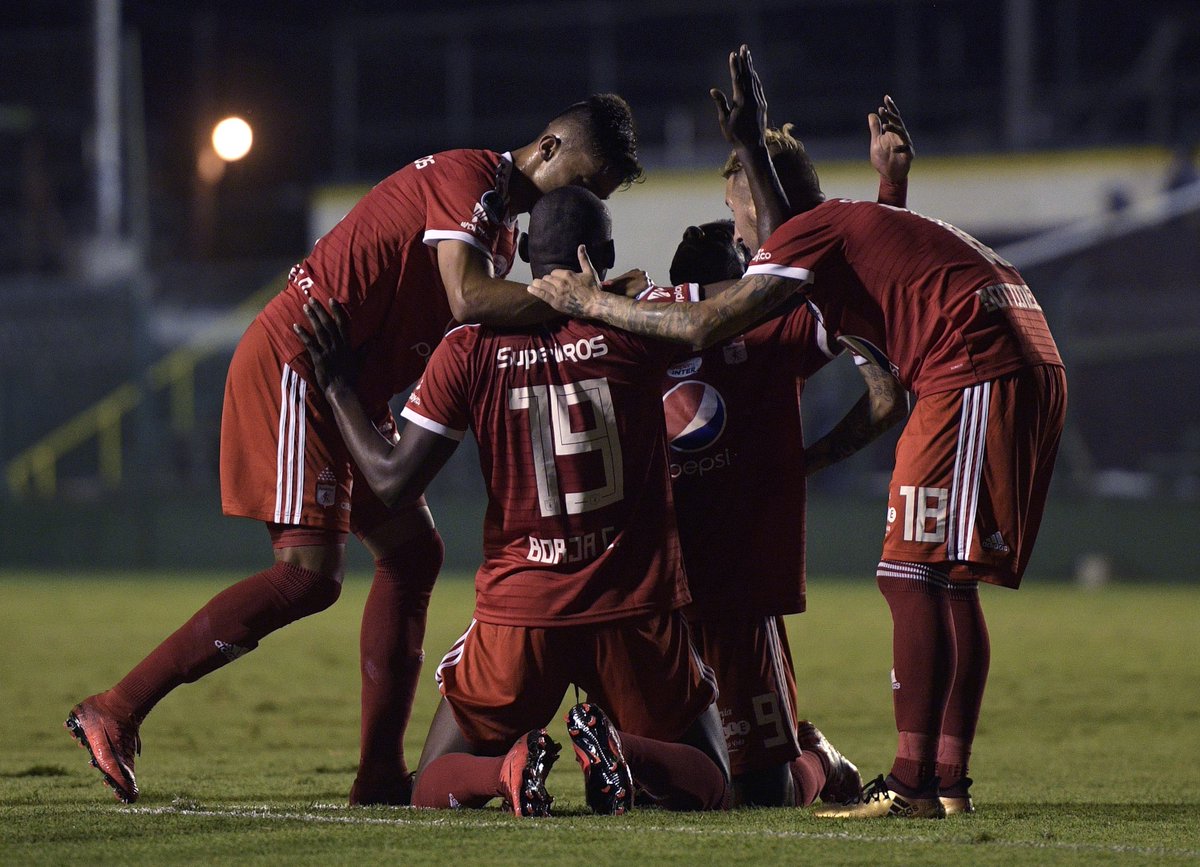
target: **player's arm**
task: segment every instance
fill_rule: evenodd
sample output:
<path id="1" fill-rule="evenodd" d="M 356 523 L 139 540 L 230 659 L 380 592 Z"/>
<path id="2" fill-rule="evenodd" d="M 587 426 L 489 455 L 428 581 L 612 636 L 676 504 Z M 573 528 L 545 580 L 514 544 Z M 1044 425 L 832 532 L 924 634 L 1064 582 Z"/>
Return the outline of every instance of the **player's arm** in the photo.
<path id="1" fill-rule="evenodd" d="M 906 207 L 908 176 L 915 153 L 912 140 L 895 103 L 890 96 L 884 95 L 884 104 L 868 116 L 870 135 L 870 161 L 880 176 L 878 203 L 899 207 Z"/>
<path id="2" fill-rule="evenodd" d="M 804 285 L 802 281 L 772 275 L 756 274 L 742 278 L 719 295 L 699 302 L 682 302 L 667 304 L 639 301 L 604 291 L 587 255 L 586 248 L 581 245 L 578 249 L 582 271 L 578 272 L 559 269 L 544 277 L 535 279 L 527 290 L 559 311 L 573 317 L 597 320 L 636 334 L 703 348 L 744 331 Z"/>
<path id="3" fill-rule="evenodd" d="M 390 507 L 415 502 L 445 464 L 458 445 L 457 441 L 411 424 L 405 426 L 398 442 L 394 444 L 379 433 L 366 414 L 353 388 L 357 363 L 348 341 L 348 322 L 343 309 L 336 300 L 330 300 L 331 312 L 327 312 L 319 301 L 310 299 L 303 308 L 312 330 L 308 331 L 294 323 L 293 328 L 309 353 L 317 381 L 333 411 L 337 425 L 362 477 L 379 498 Z"/>
<path id="4" fill-rule="evenodd" d="M 743 44 L 738 51 L 729 53 L 732 98 L 715 88 L 709 92 L 717 108 L 719 126 L 725 138 L 733 147 L 745 173 L 756 208 L 757 227 L 760 243 L 764 243 L 777 228 L 783 224 L 791 213 L 791 207 L 773 166 L 766 144 L 767 104 L 761 80 L 754 68 L 749 48 Z"/>
<path id="5" fill-rule="evenodd" d="M 889 373 L 873 362 L 856 365 L 866 384 L 866 392 L 841 420 L 824 436 L 805 449 L 806 474 L 810 475 L 857 452 L 903 419 L 907 412 L 907 396 L 899 382 Z"/>
<path id="6" fill-rule="evenodd" d="M 465 323 L 480 323 L 495 327 L 519 327 L 543 322 L 556 316 L 555 311 L 529 294 L 523 284 L 496 277 L 486 256 L 478 249 L 463 241 L 447 239 L 438 242 L 437 253 L 439 270 L 446 292 L 452 314 L 457 321 Z"/>

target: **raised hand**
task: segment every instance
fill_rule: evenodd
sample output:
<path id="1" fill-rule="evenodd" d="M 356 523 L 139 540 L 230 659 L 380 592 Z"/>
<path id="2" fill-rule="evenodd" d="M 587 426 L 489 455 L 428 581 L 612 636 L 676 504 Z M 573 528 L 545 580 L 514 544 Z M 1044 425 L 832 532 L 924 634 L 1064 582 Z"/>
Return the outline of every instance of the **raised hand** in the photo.
<path id="1" fill-rule="evenodd" d="M 890 96 L 884 95 L 884 104 L 868 116 L 871 139 L 870 146 L 870 161 L 879 174 L 892 183 L 900 183 L 906 181 L 915 153 L 911 137 L 906 128 L 896 105 Z"/>
<path id="2" fill-rule="evenodd" d="M 710 89 L 710 95 L 716 105 L 719 125 L 726 140 L 736 147 L 750 147 L 762 143 L 767 124 L 767 103 L 761 81 L 754 68 L 749 48 L 743 43 L 737 52 L 730 52 L 729 59 L 732 98 L 727 97 L 719 88 Z"/>
<path id="3" fill-rule="evenodd" d="M 358 372 L 358 359 L 349 342 L 349 323 L 343 307 L 334 299 L 330 300 L 329 312 L 318 299 L 312 298 L 304 304 L 304 313 L 310 324 L 311 332 L 294 322 L 292 327 L 304 345 L 310 357 L 318 386 L 324 391 L 334 384 L 352 385 Z"/>
<path id="4" fill-rule="evenodd" d="M 579 245 L 578 254 L 581 270 L 577 272 L 564 269 L 556 269 L 548 275 L 536 279 L 527 287 L 530 293 L 560 312 L 576 318 L 586 317 L 589 303 L 598 296 L 603 295 L 604 290 L 591 263 L 585 245 Z"/>

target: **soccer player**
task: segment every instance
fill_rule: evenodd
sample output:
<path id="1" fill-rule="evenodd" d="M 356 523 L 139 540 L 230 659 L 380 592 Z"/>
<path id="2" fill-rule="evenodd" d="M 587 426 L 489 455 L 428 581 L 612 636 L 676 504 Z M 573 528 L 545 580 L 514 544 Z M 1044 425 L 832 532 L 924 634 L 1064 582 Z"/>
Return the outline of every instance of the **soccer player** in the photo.
<path id="1" fill-rule="evenodd" d="M 889 494 L 888 519 L 877 581 L 893 615 L 892 691 L 899 743 L 890 773 L 869 785 L 857 800 L 817 813 L 835 818 L 928 817 L 973 810 L 968 766 L 989 667 L 989 640 L 977 589 L 980 582 L 1018 588 L 1036 539 L 1065 417 L 1066 383 L 1062 362 L 1040 306 L 1014 267 L 973 237 L 948 224 L 902 209 L 873 203 L 825 199 L 814 176 L 809 188 L 783 198 L 760 136 L 766 110 L 739 115 L 758 119 L 756 133 L 737 125 L 745 197 L 731 199 L 740 234 L 753 246 L 761 229 L 790 208 L 798 213 L 769 236 L 732 292 L 759 293 L 777 303 L 799 292 L 819 314 L 827 333 L 886 365 L 917 400 L 898 444 Z M 701 305 L 643 305 L 599 293 L 592 279 L 561 271 L 533 284 L 534 293 L 558 307 L 620 326 L 688 342 L 711 327 L 712 312 Z M 743 46 L 739 62 L 750 60 Z"/>
<path id="2" fill-rule="evenodd" d="M 857 357 L 868 391 L 839 424 L 806 452 L 798 403 L 806 381 L 842 350 L 836 342 L 830 345 L 817 319 L 802 304 L 670 367 L 663 386 L 667 431 L 672 449 L 671 474 L 682 550 L 693 602 L 686 611 L 699 652 L 717 676 L 719 709 L 731 763 L 734 805 L 805 806 L 818 799 L 841 802 L 860 793 L 861 781 L 856 770 L 808 720 L 798 720 L 795 674 L 783 616 L 805 611 L 805 476 L 862 448 L 901 419 L 907 406 L 904 392 L 888 371 Z M 669 292 L 695 301 L 706 285 L 740 277 L 745 269 L 730 220 L 688 228 L 673 259 L 670 274 L 676 290 L 652 290 L 642 298 Z M 788 178 L 796 141 L 785 132 L 768 130 L 768 141 L 780 180 Z"/>
<path id="3" fill-rule="evenodd" d="M 375 572 L 361 627 L 362 722 L 360 766 L 349 797 L 352 804 L 407 803 L 411 785 L 402 745 L 423 656 L 422 645 L 430 590 L 442 562 L 443 546 L 426 504 L 418 499 L 390 511 L 362 484 L 354 485 L 356 470 L 324 400 L 315 389 L 307 354 L 292 328 L 308 298 L 338 302 L 348 321 L 350 345 L 365 358 L 356 393 L 382 436 L 395 436 L 388 400 L 413 384 L 452 320 L 523 326 L 555 315 L 517 284 L 504 280 L 516 251 L 516 218 L 548 191 L 575 184 L 604 197 L 640 176 L 632 115 L 621 97 L 602 93 L 570 107 L 552 120 L 532 142 L 511 152 L 453 150 L 419 158 L 375 186 L 292 270 L 286 287 L 253 322 L 235 350 L 227 380 L 220 446 L 223 512 L 264 522 L 274 550 L 274 565 L 220 592 L 110 689 L 76 704 L 65 723 L 119 799 L 129 804 L 138 798 L 133 759 L 140 750 L 139 726 L 155 704 L 181 683 L 190 683 L 252 650 L 273 630 L 330 606 L 341 594 L 347 533 L 354 532 L 375 558 Z"/>
<path id="4" fill-rule="evenodd" d="M 361 473 L 387 504 L 416 500 L 470 427 L 477 437 L 489 502 L 485 528 L 485 560 L 476 577 L 475 620 L 437 669 L 444 698 L 417 775 L 413 804 L 427 807 L 480 806 L 499 795 L 517 815 L 545 815 L 550 807 L 544 779 L 558 752 L 545 728 L 571 682 L 587 691 L 588 699 L 568 714 L 568 729 L 586 777 L 587 802 L 598 813 L 621 813 L 630 807 L 634 779 L 662 804 L 677 809 L 717 809 L 726 804 L 728 773 L 711 674 L 692 647 L 680 609 L 689 599 L 675 528 L 658 385 L 678 348 L 586 322 L 564 319 L 532 329 L 498 331 L 474 325 L 457 328 L 438 346 L 402 415 L 409 421 L 397 445 L 376 436 L 345 377 L 344 326 L 337 305 L 331 319 L 315 303 L 306 309 L 314 336 L 305 335 L 318 377 Z M 584 189 L 561 189 L 542 198 L 531 215 L 529 245 L 534 273 L 541 275 L 579 255 L 577 242 L 605 268 L 612 256 L 609 219 L 602 203 Z M 724 325 L 708 336 L 736 333 L 764 312 L 746 294 L 723 305 Z"/>
<path id="5" fill-rule="evenodd" d="M 846 800 L 862 788 L 858 773 L 807 719 L 797 722 L 795 677 L 783 616 L 805 610 L 805 479 L 807 474 L 856 452 L 900 420 L 906 411 L 905 393 L 890 373 L 864 358 L 854 355 L 868 392 L 828 434 L 805 450 L 798 402 L 805 382 L 842 350 L 803 304 L 791 303 L 782 314 L 673 366 L 664 382 L 664 405 L 673 458 L 671 469 L 683 554 L 694 601 L 687 613 L 701 654 L 714 669 L 720 690 L 718 702 L 730 755 L 735 804 L 770 806 Z M 731 220 L 688 227 L 671 263 L 672 290 L 654 290 L 641 296 L 672 295 L 672 300 L 697 300 L 707 284 L 739 279 L 745 271 L 745 258 Z M 880 201 L 903 206 L 913 149 L 896 105 L 887 98 L 869 118 L 871 160 L 880 175 Z M 785 191 L 804 184 L 812 168 L 787 126 L 764 131 L 771 162 Z M 731 185 L 741 166 L 733 154 L 722 171 Z"/>

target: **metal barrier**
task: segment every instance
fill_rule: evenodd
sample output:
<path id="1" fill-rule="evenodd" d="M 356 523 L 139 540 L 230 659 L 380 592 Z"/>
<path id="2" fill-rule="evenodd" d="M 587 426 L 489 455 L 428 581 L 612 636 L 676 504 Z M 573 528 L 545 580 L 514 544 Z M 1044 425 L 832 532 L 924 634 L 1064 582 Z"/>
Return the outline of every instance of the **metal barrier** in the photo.
<path id="1" fill-rule="evenodd" d="M 169 416 L 172 430 L 181 433 L 190 431 L 195 421 L 195 372 L 197 364 L 214 353 L 220 344 L 211 337 L 239 324 L 246 325 L 278 290 L 287 275 L 282 275 L 270 281 L 238 305 L 218 323 L 149 367 L 141 379 L 123 384 L 13 458 L 6 467 L 6 480 L 11 495 L 16 498 L 32 496 L 52 498 L 58 489 L 58 465 L 64 456 L 96 440 L 98 474 L 106 489 L 116 489 L 124 476 L 122 421 L 151 394 L 169 389 Z"/>

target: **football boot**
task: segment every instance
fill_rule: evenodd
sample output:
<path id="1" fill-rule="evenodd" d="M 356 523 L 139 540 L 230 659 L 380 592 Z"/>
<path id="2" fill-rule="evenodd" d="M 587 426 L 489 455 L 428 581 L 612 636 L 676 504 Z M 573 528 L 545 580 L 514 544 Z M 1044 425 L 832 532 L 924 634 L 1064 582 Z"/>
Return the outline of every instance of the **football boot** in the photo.
<path id="1" fill-rule="evenodd" d="M 975 811 L 973 800 L 970 794 L 970 787 L 973 781 L 968 777 L 963 777 L 958 784 L 947 788 L 939 789 L 939 799 L 946 812 L 947 816 L 974 813 Z"/>
<path id="2" fill-rule="evenodd" d="M 633 806 L 634 784 L 631 772 L 622 752 L 619 735 L 599 706 L 585 701 L 572 707 L 565 717 L 577 760 L 584 773 L 587 804 L 594 813 L 604 815 L 622 815 Z"/>
<path id="3" fill-rule="evenodd" d="M 907 818 L 944 819 L 947 813 L 937 797 L 919 798 L 903 795 L 892 788 L 893 783 L 881 775 L 864 787 L 859 797 L 840 804 L 823 806 L 815 811 L 816 816 L 826 818 L 863 819 L 882 818 Z"/>
<path id="4" fill-rule="evenodd" d="M 83 700 L 72 709 L 64 725 L 80 746 L 89 753 L 92 766 L 99 771 L 106 785 L 110 787 L 118 800 L 130 805 L 138 799 L 139 793 L 134 772 L 135 755 L 140 755 L 141 745 L 137 722 L 131 718 L 118 716 L 106 708 L 101 695 L 95 695 Z"/>
<path id="5" fill-rule="evenodd" d="M 356 777 L 352 785 L 349 796 L 349 806 L 407 806 L 411 804 L 414 776 L 414 772 L 381 779 L 364 775 L 360 772 Z"/>
<path id="6" fill-rule="evenodd" d="M 545 779 L 559 755 L 560 747 L 542 728 L 528 732 L 518 740 L 505 756 L 500 773 L 501 782 L 504 788 L 504 807 L 519 817 L 550 817 L 553 799 L 545 790 Z"/>
<path id="7" fill-rule="evenodd" d="M 857 799 L 862 791 L 862 780 L 857 767 L 840 753 L 813 723 L 807 720 L 801 720 L 797 727 L 798 740 L 802 750 L 819 753 L 826 768 L 826 781 L 818 796 L 824 802 L 843 803 Z"/>

